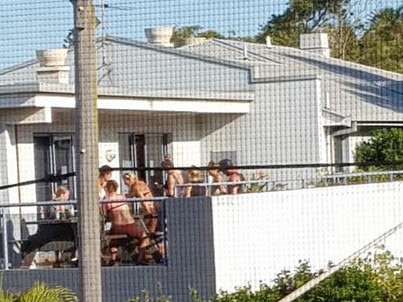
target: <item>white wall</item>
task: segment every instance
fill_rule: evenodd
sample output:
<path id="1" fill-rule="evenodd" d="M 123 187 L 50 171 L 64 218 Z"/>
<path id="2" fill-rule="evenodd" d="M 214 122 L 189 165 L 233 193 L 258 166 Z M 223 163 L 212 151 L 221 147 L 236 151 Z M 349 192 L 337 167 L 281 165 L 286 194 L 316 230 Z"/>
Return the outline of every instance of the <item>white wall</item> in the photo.
<path id="1" fill-rule="evenodd" d="M 307 164 L 318 163 L 326 161 L 326 139 L 322 122 L 321 109 L 321 88 L 322 84 L 320 80 L 310 78 L 305 80 L 293 81 L 274 81 L 250 85 L 251 90 L 257 97 L 251 104 L 250 113 L 243 115 L 209 115 L 203 117 L 203 137 L 201 145 L 203 149 L 202 155 L 204 163 L 210 161 L 210 152 L 237 151 L 237 165 Z M 309 172 L 305 169 L 272 169 L 266 172 L 271 179 L 286 180 L 299 178 L 308 178 L 315 174 L 312 168 Z"/>
<path id="2" fill-rule="evenodd" d="M 403 205 L 401 201 L 403 183 L 394 183 L 357 185 L 262 193 L 213 197 L 214 240 L 217 289 L 232 290 L 237 286 L 251 285 L 256 289 L 261 281 L 269 284 L 282 269 L 295 269 L 299 260 L 308 260 L 315 269 L 326 268 L 329 261 L 336 263 L 342 260 L 386 231 L 403 221 Z M 385 243 L 387 248 L 391 249 L 394 255 L 399 257 L 403 256 L 403 230 L 390 237 Z"/>
<path id="3" fill-rule="evenodd" d="M 194 165 L 199 166 L 203 166 L 208 164 L 206 163 L 201 163 L 200 160 L 201 154 L 200 156 L 201 151 L 200 142 L 196 141 L 188 141 L 184 142 L 173 142 L 173 148 L 174 152 L 173 155 L 174 163 L 176 167 L 185 167 Z"/>
<path id="4" fill-rule="evenodd" d="M 17 164 L 17 157 L 15 144 L 14 140 L 15 136 L 15 132 L 13 127 L 2 124 L 0 127 L 0 159 L 2 163 L 2 167 L 0 175 L 0 184 L 5 185 L 18 183 Z M 7 190 L 0 190 L 0 203 L 18 203 L 18 188 L 14 187 Z"/>

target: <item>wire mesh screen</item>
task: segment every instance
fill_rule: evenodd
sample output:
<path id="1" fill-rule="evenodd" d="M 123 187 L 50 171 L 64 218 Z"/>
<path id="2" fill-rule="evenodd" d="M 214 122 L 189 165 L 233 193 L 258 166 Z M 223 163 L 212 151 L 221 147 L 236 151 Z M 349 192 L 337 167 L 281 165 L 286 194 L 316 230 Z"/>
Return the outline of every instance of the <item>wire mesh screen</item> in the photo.
<path id="1" fill-rule="evenodd" d="M 402 301 L 402 218 L 403 130 L 403 4 L 400 0 L 180 1 L 78 0 L 1 0 L 0 11 L 0 159 L 3 164 L 0 174 L 1 245 L 0 259 L 5 297 L 32 299 L 30 295 L 52 293 L 65 300 L 98 301 Z"/>

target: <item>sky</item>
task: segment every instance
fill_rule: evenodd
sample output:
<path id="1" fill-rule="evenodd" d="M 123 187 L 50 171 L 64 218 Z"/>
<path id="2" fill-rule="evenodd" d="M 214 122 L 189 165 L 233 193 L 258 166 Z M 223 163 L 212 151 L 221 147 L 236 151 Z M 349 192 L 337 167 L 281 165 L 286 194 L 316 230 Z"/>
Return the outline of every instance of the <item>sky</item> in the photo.
<path id="1" fill-rule="evenodd" d="M 95 6 L 98 19 L 103 20 L 106 34 L 145 41 L 144 29 L 148 27 L 163 26 L 180 26 L 199 25 L 204 30 L 213 29 L 225 36 L 252 36 L 258 33 L 261 28 L 273 14 L 281 14 L 287 6 L 288 0 L 92 0 Z M 35 58 L 35 50 L 61 47 L 64 39 L 73 25 L 73 6 L 69 0 L 0 0 L 0 69 Z M 403 0 L 353 0 L 370 2 L 368 9 L 372 9 L 381 1 L 383 5 L 395 7 L 402 4 Z M 102 25 L 97 28 L 97 36 L 101 35 Z M 108 4 L 109 8 L 102 10 L 102 3 Z"/>

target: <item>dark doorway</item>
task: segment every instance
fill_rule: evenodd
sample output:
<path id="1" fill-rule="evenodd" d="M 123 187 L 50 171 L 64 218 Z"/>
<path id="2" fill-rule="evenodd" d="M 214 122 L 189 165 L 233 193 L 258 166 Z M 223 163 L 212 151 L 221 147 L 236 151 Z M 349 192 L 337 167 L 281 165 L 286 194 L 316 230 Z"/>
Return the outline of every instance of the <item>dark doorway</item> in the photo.
<path id="1" fill-rule="evenodd" d="M 75 170 L 74 157 L 73 135 L 57 134 L 34 135 L 35 174 L 35 178 L 40 179 L 50 175 L 62 175 L 74 172 Z M 62 179 L 58 182 L 40 183 L 36 183 L 36 197 L 37 201 L 44 201 L 51 200 L 54 192 L 57 186 L 62 185 L 66 186 L 70 191 L 71 198 L 74 199 L 76 190 L 75 176 Z"/>
<path id="2" fill-rule="evenodd" d="M 161 167 L 160 163 L 169 152 L 169 146 L 171 142 L 171 135 L 166 133 L 148 133 L 144 134 L 132 133 L 130 134 L 121 134 L 119 142 L 120 144 L 120 156 L 124 167 L 134 167 L 137 177 L 147 183 L 152 191 L 154 196 L 163 196 L 164 173 L 163 173 L 157 169 L 152 169 Z"/>

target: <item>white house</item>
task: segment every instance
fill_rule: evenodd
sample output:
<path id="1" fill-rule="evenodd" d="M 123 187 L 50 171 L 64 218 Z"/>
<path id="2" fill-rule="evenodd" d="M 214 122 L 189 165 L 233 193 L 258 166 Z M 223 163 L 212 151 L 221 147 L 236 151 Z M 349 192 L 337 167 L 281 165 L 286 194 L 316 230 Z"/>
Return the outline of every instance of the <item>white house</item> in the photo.
<path id="1" fill-rule="evenodd" d="M 151 37 L 148 43 L 135 41 L 131 39 L 107 36 L 98 41 L 98 56 L 99 162 L 114 167 L 136 166 L 148 168 L 158 166 L 164 154 L 172 154 L 175 164 L 182 167 L 191 165 L 204 166 L 212 159 L 231 158 L 238 165 L 275 165 L 333 163 L 352 162 L 355 144 L 368 136 L 370 130 L 379 127 L 403 127 L 402 111 L 403 75 L 331 58 L 325 34 L 302 34 L 300 49 L 264 44 L 255 44 L 238 41 L 209 39 L 174 49 L 167 38 Z M 64 174 L 75 170 L 74 149 L 74 77 L 73 50 L 68 50 L 67 59 L 49 63 L 36 59 L 0 72 L 0 159 L 4 163 L 0 173 L 0 185 L 16 183 L 41 178 L 48 174 Z M 1 203 L 50 199 L 53 184 L 41 183 L 0 191 Z M 268 178 L 289 181 L 313 177 L 316 168 L 284 168 L 267 170 Z M 163 180 L 160 172 L 149 171 L 143 175 L 151 186 Z M 66 181 L 74 191 L 74 177 Z M 38 52 L 38 56 L 41 60 L 44 52 Z"/>

